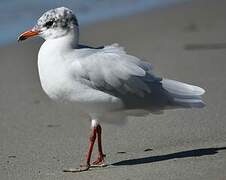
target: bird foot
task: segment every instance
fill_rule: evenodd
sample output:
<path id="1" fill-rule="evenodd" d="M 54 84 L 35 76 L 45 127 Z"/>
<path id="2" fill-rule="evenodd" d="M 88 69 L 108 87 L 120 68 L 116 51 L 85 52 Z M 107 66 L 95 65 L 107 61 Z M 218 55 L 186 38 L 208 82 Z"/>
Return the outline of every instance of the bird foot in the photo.
<path id="1" fill-rule="evenodd" d="M 80 165 L 80 168 L 74 168 L 64 169 L 63 172 L 68 172 L 75 173 L 79 172 L 88 171 L 90 167 L 90 165 Z"/>
<path id="2" fill-rule="evenodd" d="M 106 164 L 105 163 L 104 157 L 107 155 L 101 155 L 103 156 L 99 156 L 97 159 L 97 160 L 94 161 L 91 165 L 91 167 L 104 167 L 108 165 Z"/>

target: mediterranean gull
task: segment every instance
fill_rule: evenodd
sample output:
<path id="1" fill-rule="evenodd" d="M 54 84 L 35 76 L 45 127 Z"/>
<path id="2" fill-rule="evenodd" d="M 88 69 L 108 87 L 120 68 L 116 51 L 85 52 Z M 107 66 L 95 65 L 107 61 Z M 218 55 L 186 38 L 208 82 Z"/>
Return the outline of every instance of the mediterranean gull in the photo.
<path id="1" fill-rule="evenodd" d="M 31 29 L 19 35 L 18 42 L 34 36 L 40 36 L 45 39 L 38 53 L 38 67 L 41 84 L 43 89 L 48 96 L 52 99 L 59 102 L 69 103 L 85 112 L 89 116 L 91 123 L 92 133 L 90 137 L 90 142 L 85 164 L 78 169 L 69 169 L 65 171 L 78 172 L 85 171 L 94 166 L 105 166 L 104 157 L 101 140 L 102 129 L 100 123 L 112 119 L 116 121 L 120 119 L 116 114 L 120 114 L 129 115 L 144 112 L 152 113 L 161 112 L 166 109 L 183 108 L 189 108 L 193 107 L 198 108 L 205 107 L 201 97 L 205 90 L 199 87 L 172 80 L 161 78 L 154 75 L 152 67 L 149 63 L 145 62 L 134 56 L 127 54 L 124 49 L 117 44 L 96 48 L 91 47 L 79 44 L 79 26 L 76 17 L 70 9 L 64 7 L 60 7 L 46 12 L 38 19 L 37 24 Z M 90 163 L 91 156 L 96 137 L 98 144 L 98 157 L 96 161 Z"/>

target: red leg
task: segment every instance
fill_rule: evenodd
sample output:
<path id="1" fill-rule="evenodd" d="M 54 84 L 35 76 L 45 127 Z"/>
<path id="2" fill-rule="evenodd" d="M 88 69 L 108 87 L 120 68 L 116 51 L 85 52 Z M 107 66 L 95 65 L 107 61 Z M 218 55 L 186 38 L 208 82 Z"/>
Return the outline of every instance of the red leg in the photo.
<path id="1" fill-rule="evenodd" d="M 86 161 L 85 165 L 80 165 L 82 166 L 78 169 L 66 169 L 62 171 L 67 172 L 80 172 L 89 170 L 90 166 L 91 168 L 90 162 L 93 149 L 96 138 L 96 134 L 97 135 L 98 143 L 98 156 L 97 160 L 92 163 L 93 168 L 94 167 L 98 166 L 101 167 L 106 166 L 104 162 L 104 158 L 105 156 L 102 149 L 102 144 L 101 137 L 102 129 L 100 125 L 98 124 L 96 125 L 92 125 L 92 133 L 89 140 L 90 140 L 89 149 L 86 156 Z"/>
<path id="2" fill-rule="evenodd" d="M 95 126 L 92 130 L 92 133 L 89 140 L 90 141 L 89 145 L 89 149 L 86 156 L 86 161 L 85 165 L 81 165 L 79 169 L 65 169 L 64 172 L 80 172 L 89 170 L 90 166 L 90 162 L 93 149 L 96 138 L 97 130 Z"/>
<path id="3" fill-rule="evenodd" d="M 93 149 L 96 138 L 97 128 L 93 128 L 93 131 L 91 136 L 90 137 L 90 143 L 88 152 L 86 158 L 86 165 L 89 166 L 90 166 L 90 162 L 91 156 Z"/>
<path id="4" fill-rule="evenodd" d="M 102 166 L 106 165 L 104 164 L 104 160 L 105 154 L 103 153 L 102 144 L 102 138 L 101 140 L 102 129 L 100 125 L 98 124 L 96 128 L 97 135 L 98 145 L 98 156 L 97 160 L 92 163 L 92 165 Z"/>

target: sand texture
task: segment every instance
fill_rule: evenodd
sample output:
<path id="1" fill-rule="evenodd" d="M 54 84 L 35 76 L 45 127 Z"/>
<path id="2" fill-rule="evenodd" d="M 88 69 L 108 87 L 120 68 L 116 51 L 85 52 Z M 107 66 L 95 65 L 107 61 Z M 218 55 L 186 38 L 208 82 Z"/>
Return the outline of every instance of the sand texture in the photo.
<path id="1" fill-rule="evenodd" d="M 108 167 L 96 169 L 79 174 L 63 173 L 62 169 L 70 167 L 78 167 L 84 158 L 88 142 L 89 129 L 90 125 L 86 116 L 69 106 L 62 106 L 51 101 L 43 92 L 40 85 L 37 69 L 37 54 L 41 41 L 36 39 L 28 40 L 22 43 L 16 43 L 0 48 L 0 180 L 7 180 L 86 180 L 90 179 L 101 180 L 134 180 L 165 179 L 221 180 L 226 179 L 226 80 L 226 1 L 201 0 L 145 12 L 127 17 L 120 18 L 83 27 L 81 27 L 81 43 L 97 46 L 116 42 L 125 47 L 128 52 L 152 63 L 155 68 L 155 73 L 164 77 L 201 86 L 207 91 L 204 97 L 207 106 L 203 109 L 192 109 L 167 111 L 161 115 L 150 115 L 146 117 L 130 117 L 126 125 L 120 127 L 109 124 L 103 124 L 104 150 L 107 156 Z"/>

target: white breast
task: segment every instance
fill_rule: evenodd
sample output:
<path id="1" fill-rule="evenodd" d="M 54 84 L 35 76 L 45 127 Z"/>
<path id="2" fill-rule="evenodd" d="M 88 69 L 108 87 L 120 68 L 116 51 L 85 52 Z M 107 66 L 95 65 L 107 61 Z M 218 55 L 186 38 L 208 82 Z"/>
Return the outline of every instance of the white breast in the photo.
<path id="1" fill-rule="evenodd" d="M 51 48 L 47 47 L 47 43 L 45 42 L 40 49 L 38 57 L 38 67 L 41 84 L 43 89 L 50 98 L 57 100 L 57 99 L 61 99 L 67 94 L 63 94 L 67 91 L 68 85 L 67 78 L 67 74 L 65 66 L 59 59 L 59 52 L 54 52 Z"/>

